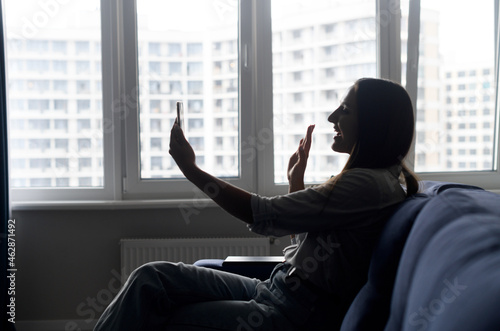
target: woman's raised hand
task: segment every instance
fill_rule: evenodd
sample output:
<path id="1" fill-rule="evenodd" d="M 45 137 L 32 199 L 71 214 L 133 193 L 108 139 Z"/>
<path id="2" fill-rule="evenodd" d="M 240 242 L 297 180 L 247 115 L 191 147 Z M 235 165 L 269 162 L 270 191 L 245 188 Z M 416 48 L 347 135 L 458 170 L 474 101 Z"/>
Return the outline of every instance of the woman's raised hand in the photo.
<path id="1" fill-rule="evenodd" d="M 287 173 L 289 184 L 289 192 L 293 192 L 299 190 L 304 189 L 304 176 L 310 149 L 312 141 L 312 133 L 316 125 L 310 125 L 307 129 L 306 136 L 302 139 L 300 141 L 297 151 L 290 157 L 288 166 Z"/>
<path id="2" fill-rule="evenodd" d="M 169 153 L 173 158 L 185 176 L 188 171 L 196 166 L 195 161 L 196 157 L 193 149 L 189 143 L 186 139 L 182 130 L 178 124 L 176 119 L 171 130 L 170 139 L 170 146 Z"/>

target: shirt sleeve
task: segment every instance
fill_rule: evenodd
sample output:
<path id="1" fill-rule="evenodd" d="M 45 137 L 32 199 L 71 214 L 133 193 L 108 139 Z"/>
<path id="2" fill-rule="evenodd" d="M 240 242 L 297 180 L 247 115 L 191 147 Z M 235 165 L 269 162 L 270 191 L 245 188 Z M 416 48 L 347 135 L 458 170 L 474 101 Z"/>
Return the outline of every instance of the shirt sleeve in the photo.
<path id="1" fill-rule="evenodd" d="M 362 169 L 354 169 L 343 173 L 339 179 L 333 178 L 321 185 L 284 195 L 269 198 L 253 194 L 251 200 L 253 215 L 253 224 L 248 225 L 250 230 L 263 235 L 282 236 L 295 233 L 310 232 L 337 229 L 349 229 L 366 226 L 370 223 L 371 215 L 378 212 L 383 208 L 400 201 L 404 198 L 404 193 L 397 180 L 389 171 L 377 171 Z"/>

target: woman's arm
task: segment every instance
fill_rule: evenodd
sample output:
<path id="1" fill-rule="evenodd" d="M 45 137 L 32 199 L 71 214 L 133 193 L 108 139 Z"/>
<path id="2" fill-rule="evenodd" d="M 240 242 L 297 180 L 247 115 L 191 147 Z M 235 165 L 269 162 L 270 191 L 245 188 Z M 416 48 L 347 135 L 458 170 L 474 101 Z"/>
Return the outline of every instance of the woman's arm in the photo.
<path id="1" fill-rule="evenodd" d="M 297 151 L 290 157 L 287 171 L 287 175 L 289 183 L 289 188 L 288 192 L 291 193 L 305 189 L 304 178 L 305 171 L 310 150 L 312 141 L 312 132 L 315 126 L 314 125 L 310 125 L 307 130 L 305 138 L 301 139 Z M 292 244 L 295 244 L 295 234 L 291 234 L 290 237 L 292 241 Z"/>
<path id="2" fill-rule="evenodd" d="M 169 152 L 172 156 L 185 176 L 190 181 L 207 195 L 221 207 L 232 215 L 245 222 L 251 224 L 253 221 L 253 215 L 251 207 L 251 194 L 248 192 L 228 183 L 205 172 L 198 167 L 195 162 L 195 155 L 193 150 L 189 143 L 186 139 L 179 125 L 175 122 L 171 131 Z"/>

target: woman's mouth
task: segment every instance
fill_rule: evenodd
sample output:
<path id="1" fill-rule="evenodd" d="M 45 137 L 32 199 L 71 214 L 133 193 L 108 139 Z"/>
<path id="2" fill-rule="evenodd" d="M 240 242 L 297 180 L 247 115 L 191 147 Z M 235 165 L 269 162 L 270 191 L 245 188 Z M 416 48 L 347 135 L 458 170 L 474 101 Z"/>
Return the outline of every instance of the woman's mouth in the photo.
<path id="1" fill-rule="evenodd" d="M 336 136 L 335 134 L 334 139 L 337 138 L 342 138 L 342 133 L 339 128 L 334 127 L 334 131 L 336 132 Z"/>

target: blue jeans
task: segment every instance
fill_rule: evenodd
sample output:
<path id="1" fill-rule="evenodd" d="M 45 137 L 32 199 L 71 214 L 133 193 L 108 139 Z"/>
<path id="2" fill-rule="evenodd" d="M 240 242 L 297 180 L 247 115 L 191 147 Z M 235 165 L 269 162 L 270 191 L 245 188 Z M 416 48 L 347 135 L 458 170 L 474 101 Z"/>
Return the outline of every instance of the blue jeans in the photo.
<path id="1" fill-rule="evenodd" d="M 274 270 L 269 280 L 261 281 L 221 271 L 179 263 L 155 262 L 143 265 L 133 272 L 117 296 L 103 313 L 94 330 L 118 331 L 135 330 L 229 330 L 233 331 L 272 330 L 300 330 L 314 309 L 314 296 L 306 289 L 294 288 L 292 293 L 285 281 L 290 265 L 281 263 Z"/>

